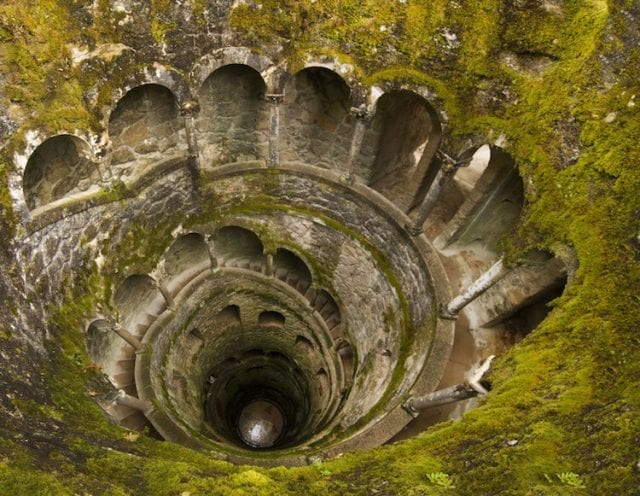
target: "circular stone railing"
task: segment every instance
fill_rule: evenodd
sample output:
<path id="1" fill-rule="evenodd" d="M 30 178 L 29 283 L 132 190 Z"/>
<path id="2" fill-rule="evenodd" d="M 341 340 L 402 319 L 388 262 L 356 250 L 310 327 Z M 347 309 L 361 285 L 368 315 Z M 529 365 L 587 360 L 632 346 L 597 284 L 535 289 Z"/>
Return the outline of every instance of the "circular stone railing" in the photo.
<path id="1" fill-rule="evenodd" d="M 431 392 L 440 380 L 453 341 L 452 323 L 436 319 L 436 303 L 449 300 L 448 281 L 436 255 L 424 237 L 411 238 L 405 231 L 407 217 L 379 194 L 360 184 L 344 185 L 333 172 L 294 163 L 275 170 L 252 164 L 234 164 L 209 171 L 201 187 L 201 214 L 189 220 L 189 230 L 210 241 L 224 226 L 239 226 L 258 235 L 265 251 L 252 261 L 216 252 L 217 243 L 209 242 L 210 260 L 159 281 L 171 303 L 150 321 L 135 359 L 136 405 L 165 439 L 217 452 L 233 461 L 268 464 L 302 464 L 316 456 L 328 456 L 349 449 L 379 445 L 389 439 L 413 418 L 400 407 L 407 395 Z M 312 281 L 296 281 L 270 266 L 282 247 L 306 262 Z M 320 309 L 314 305 L 320 291 L 333 301 L 335 308 L 321 300 Z M 262 433 L 265 445 L 252 443 L 251 428 Z"/>

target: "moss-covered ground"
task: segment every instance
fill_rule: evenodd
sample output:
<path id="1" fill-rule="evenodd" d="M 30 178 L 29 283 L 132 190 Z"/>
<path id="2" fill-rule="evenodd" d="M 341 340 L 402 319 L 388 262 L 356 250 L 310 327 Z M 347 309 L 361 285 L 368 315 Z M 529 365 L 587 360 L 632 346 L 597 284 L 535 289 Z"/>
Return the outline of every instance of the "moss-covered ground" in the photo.
<path id="1" fill-rule="evenodd" d="M 449 117 L 447 132 L 453 145 L 480 136 L 499 138 L 517 161 L 526 186 L 528 205 L 519 229 L 506 246 L 512 257 L 534 247 L 557 251 L 569 245 L 577 255 L 578 269 L 548 318 L 522 342 L 496 361 L 492 379 L 495 388 L 480 407 L 457 422 L 437 426 L 412 440 L 298 469 L 239 467 L 142 435 L 135 437 L 109 424 L 86 393 L 98 376 L 87 361 L 79 325 L 85 311 L 95 302 L 82 300 L 89 287 L 105 284 L 92 270 L 77 274 L 64 305 L 53 313 L 52 360 L 41 368 L 51 395 L 41 401 L 14 400 L 25 422 L 6 417 L 0 443 L 0 494 L 39 494 L 270 495 L 274 494 L 501 495 L 640 495 L 640 260 L 638 235 L 640 227 L 640 118 L 635 96 L 640 94 L 639 7 L 631 0 L 518 1 L 514 0 L 291 1 L 240 2 L 225 22 L 236 42 L 285 58 L 293 70 L 310 54 L 330 55 L 353 64 L 367 83 L 386 81 L 426 86 L 438 94 Z M 179 25 L 201 33 L 217 8 L 214 2 L 144 2 L 150 15 L 128 32 L 121 13 L 108 1 L 57 0 L 5 1 L 0 6 L 0 105 L 18 128 L 0 127 L 0 145 L 11 151 L 20 148 L 25 129 L 38 128 L 50 133 L 100 127 L 102 108 L 125 78 L 124 68 L 139 68 L 143 60 L 126 57 L 72 66 L 70 44 L 128 43 L 154 47 L 170 41 L 180 11 Z M 17 225 L 5 188 L 10 161 L 0 161 L 0 216 L 4 253 Z M 12 337 L 6 329 L 0 336 L 0 343 L 8 343 Z M 184 20 L 187 9 L 192 9 L 191 24 Z"/>

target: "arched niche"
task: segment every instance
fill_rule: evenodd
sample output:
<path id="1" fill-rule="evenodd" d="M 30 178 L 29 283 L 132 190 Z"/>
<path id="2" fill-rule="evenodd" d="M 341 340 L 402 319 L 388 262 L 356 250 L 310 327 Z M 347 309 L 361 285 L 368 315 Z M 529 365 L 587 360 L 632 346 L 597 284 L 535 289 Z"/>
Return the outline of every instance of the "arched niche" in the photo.
<path id="1" fill-rule="evenodd" d="M 306 263 L 292 251 L 282 248 L 278 248 L 273 258 L 273 265 L 276 277 L 282 280 L 299 291 L 304 293 L 308 287 L 312 284 L 312 274 Z"/>
<path id="2" fill-rule="evenodd" d="M 111 326 L 105 319 L 96 319 L 91 323 L 87 329 L 87 351 L 91 362 L 97 365 L 103 370 L 110 361 L 112 348 L 115 342 L 120 339 L 115 333 L 111 331 Z"/>
<path id="3" fill-rule="evenodd" d="M 465 199 L 436 242 L 436 246 L 443 247 L 454 245 L 461 247 L 476 244 L 493 253 L 500 253 L 499 241 L 506 235 L 513 230 L 520 216 L 524 203 L 524 186 L 516 165 L 511 156 L 498 147 L 491 147 L 489 160 L 478 178 L 474 180 L 473 188 L 465 194 Z"/>
<path id="4" fill-rule="evenodd" d="M 238 305 L 233 304 L 225 307 L 219 311 L 215 318 L 215 322 L 216 326 L 221 327 L 235 325 L 241 325 L 241 318 L 240 309 Z"/>
<path id="5" fill-rule="evenodd" d="M 491 145 L 485 144 L 481 146 L 468 148 L 456 157 L 456 161 L 462 166 L 457 167 L 451 181 L 446 183 L 433 210 L 429 215 L 429 228 L 425 231 L 430 238 L 438 236 L 468 198 L 487 168 L 492 156 Z"/>
<path id="6" fill-rule="evenodd" d="M 266 257 L 263 253 L 264 248 L 261 240 L 253 231 L 239 226 L 225 226 L 216 230 L 212 237 L 214 246 L 215 255 L 219 265 L 232 267 L 251 268 L 264 265 L 266 261 Z"/>
<path id="7" fill-rule="evenodd" d="M 304 336 L 298 335 L 295 340 L 295 347 L 304 354 L 310 354 L 315 351 L 315 347 L 310 339 Z"/>
<path id="8" fill-rule="evenodd" d="M 188 270 L 202 267 L 210 264 L 208 248 L 203 236 L 198 233 L 189 233 L 177 238 L 169 248 L 165 254 L 163 260 L 163 265 L 164 273 L 168 279 L 170 279 Z"/>
<path id="9" fill-rule="evenodd" d="M 316 311 L 321 315 L 325 322 L 340 323 L 341 318 L 340 313 L 340 309 L 336 301 L 328 291 L 321 289 L 318 291 L 313 305 Z"/>
<path id="10" fill-rule="evenodd" d="M 423 97 L 409 90 L 396 90 L 384 94 L 377 100 L 375 114 L 371 122 L 369 131 L 365 135 L 360 157 L 361 162 L 369 165 L 369 169 L 363 173 L 371 186 L 405 210 L 413 205 L 424 183 L 434 174 L 429 169 L 430 163 L 441 136 L 441 128 L 435 111 Z M 372 158 L 371 149 L 376 149 Z"/>
<path id="11" fill-rule="evenodd" d="M 280 157 L 283 162 L 298 161 L 321 167 L 342 170 L 347 166 L 354 127 L 354 120 L 350 112 L 351 104 L 350 89 L 346 82 L 336 73 L 323 67 L 309 67 L 297 73 L 285 86 L 285 101 L 283 111 L 283 125 L 281 131 Z"/>
<path id="12" fill-rule="evenodd" d="M 259 314 L 258 319 L 258 324 L 265 327 L 280 328 L 284 327 L 285 321 L 285 317 L 282 313 L 275 311 L 264 311 Z"/>
<path id="13" fill-rule="evenodd" d="M 144 172 L 149 165 L 184 153 L 187 147 L 183 122 L 179 115 L 178 106 L 174 94 L 166 87 L 155 84 L 146 84 L 132 89 L 119 101 L 110 116 L 108 128 L 112 146 L 110 161 L 113 174 L 118 178 L 134 177 Z"/>
<path id="14" fill-rule="evenodd" d="M 492 153 L 492 147 L 486 143 L 476 148 L 465 151 L 462 155 L 469 155 L 470 157 L 467 163 L 456 171 L 454 178 L 455 183 L 457 184 L 461 191 L 468 192 L 472 191 L 480 178 L 488 167 L 493 155 L 495 158 L 495 153 Z"/>
<path id="15" fill-rule="evenodd" d="M 551 310 L 550 303 L 561 296 L 567 283 L 567 269 L 562 260 L 545 251 L 529 252 L 521 261 L 521 264 L 514 268 L 487 291 L 478 297 L 474 314 L 475 325 L 479 328 L 491 329 L 498 334 L 498 340 L 504 347 L 508 347 L 520 341 L 543 321 Z M 504 350 L 497 349 L 498 354 Z"/>
<path id="16" fill-rule="evenodd" d="M 199 147 L 205 167 L 234 162 L 252 161 L 266 158 L 268 151 L 268 135 L 269 121 L 268 107 L 265 99 L 266 85 L 260 74 L 254 69 L 246 65 L 238 64 L 229 64 L 221 67 L 213 72 L 204 82 L 199 91 L 200 111 L 197 118 L 196 125 L 199 135 Z"/>
<path id="17" fill-rule="evenodd" d="M 133 379 L 134 371 L 135 350 L 116 333 L 113 329 L 114 324 L 104 319 L 96 319 L 88 326 L 86 342 L 88 355 L 92 363 L 100 367 L 101 371 L 111 377 L 116 386 L 126 389 L 128 393 L 135 394 L 135 384 Z"/>
<path id="18" fill-rule="evenodd" d="M 137 330 L 133 326 L 135 316 L 142 314 L 152 313 L 159 310 L 154 303 L 159 300 L 163 300 L 156 283 L 150 276 L 134 274 L 128 277 L 117 289 L 114 296 L 114 302 L 119 311 L 123 324 L 128 327 L 129 333 L 138 334 Z"/>
<path id="19" fill-rule="evenodd" d="M 91 154 L 88 144 L 79 138 L 66 134 L 49 138 L 37 147 L 27 162 L 23 177 L 23 191 L 27 207 L 32 210 L 70 195 L 85 191 L 100 181 L 100 172 L 97 165 L 88 158 Z"/>

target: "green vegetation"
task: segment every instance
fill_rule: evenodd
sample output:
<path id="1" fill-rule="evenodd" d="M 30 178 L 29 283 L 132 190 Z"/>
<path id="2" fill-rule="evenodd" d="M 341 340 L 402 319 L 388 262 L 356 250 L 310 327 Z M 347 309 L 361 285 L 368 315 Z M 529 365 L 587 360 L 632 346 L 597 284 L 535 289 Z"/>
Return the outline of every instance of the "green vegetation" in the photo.
<path id="1" fill-rule="evenodd" d="M 107 422 L 86 393 L 98 376 L 85 359 L 81 320 L 105 295 L 106 282 L 89 267 L 69 281 L 65 302 L 55 311 L 56 339 L 49 344 L 54 357 L 48 371 L 52 397 L 50 405 L 17 404 L 29 417 L 61 419 L 62 430 L 54 435 L 60 446 L 43 454 L 25 450 L 16 439 L 0 439 L 0 487 L 8 494 L 294 495 L 377 494 L 493 494 L 510 495 L 633 494 L 639 486 L 638 470 L 640 345 L 640 265 L 636 238 L 640 225 L 640 120 L 635 96 L 640 94 L 640 58 L 625 9 L 633 2 L 578 1 L 546 2 L 547 10 L 535 2 L 414 0 L 385 2 L 347 0 L 264 2 L 239 4 L 229 18 L 238 42 L 265 52 L 280 44 L 290 69 L 300 68 L 307 54 L 328 54 L 353 64 L 367 83 L 385 81 L 425 87 L 434 92 L 448 116 L 452 147 L 480 137 L 499 138 L 517 161 L 526 186 L 528 206 L 517 233 L 505 244 L 512 259 L 529 250 L 572 246 L 580 266 L 547 320 L 521 343 L 496 360 L 491 380 L 495 388 L 479 408 L 468 413 L 462 421 L 438 426 L 409 441 L 361 453 L 350 453 L 316 467 L 263 469 L 233 466 L 202 453 L 156 441 L 146 434 L 132 440 Z M 22 126 L 6 147 L 20 149 L 25 129 L 38 128 L 50 133 L 100 127 L 99 108 L 112 100 L 113 91 L 138 64 L 122 60 L 72 68 L 68 44 L 88 36 L 90 44 L 124 41 L 117 17 L 105 0 L 96 2 L 99 14 L 89 30 L 82 31 L 72 13 L 81 0 L 6 1 L 0 7 L 0 72 L 4 76 L 2 104 Z M 162 253 L 173 222 L 157 228 L 140 223 L 110 255 L 127 252 L 113 267 L 144 267 L 146 258 Z M 6 187 L 9 161 L 0 161 L 0 226 L 3 244 L 14 235 L 15 223 Z M 144 40 L 164 41 L 173 19 L 165 11 L 169 2 L 153 1 L 151 27 Z M 456 488 L 446 488 L 424 475 L 448 473 Z M 518 57 L 520 67 L 503 62 L 505 53 Z M 206 8 L 194 0 L 193 11 L 201 19 Z M 87 99 L 87 90 L 98 86 L 96 100 Z M 113 80 L 98 82 L 103 72 L 111 72 Z"/>
<path id="2" fill-rule="evenodd" d="M 0 251 L 7 248 L 10 240 L 15 234 L 17 220 L 13 208 L 12 203 L 7 186 L 9 173 L 13 169 L 7 155 L 0 149 L 0 230 L 3 234 L 0 240 Z"/>

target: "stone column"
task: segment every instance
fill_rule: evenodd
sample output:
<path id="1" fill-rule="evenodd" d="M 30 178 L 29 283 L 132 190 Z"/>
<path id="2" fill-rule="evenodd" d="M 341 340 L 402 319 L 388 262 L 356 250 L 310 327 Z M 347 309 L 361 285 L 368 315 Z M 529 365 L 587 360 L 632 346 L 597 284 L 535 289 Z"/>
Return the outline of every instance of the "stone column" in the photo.
<path id="1" fill-rule="evenodd" d="M 402 406 L 412 416 L 416 417 L 421 410 L 433 407 L 451 403 L 478 396 L 483 396 L 488 394 L 488 389 L 480 383 L 482 378 L 490 368 L 494 355 L 491 355 L 469 371 L 464 383 L 452 386 L 418 397 L 413 397 L 406 401 Z"/>
<path id="2" fill-rule="evenodd" d="M 279 165 L 279 142 L 280 120 L 280 106 L 284 99 L 284 94 L 267 94 L 266 97 L 270 105 L 269 134 L 269 154 L 267 164 L 270 167 L 275 167 Z"/>
<path id="3" fill-rule="evenodd" d="M 460 164 L 441 151 L 439 154 L 442 159 L 442 164 L 435 177 L 431 185 L 418 209 L 412 222 L 405 226 L 407 231 L 413 236 L 417 236 L 423 233 L 423 225 L 439 199 L 444 188 L 453 177 L 457 169 Z"/>
<path id="4" fill-rule="evenodd" d="M 192 190 L 193 200 L 197 205 L 199 201 L 200 179 L 200 171 L 201 169 L 200 158 L 194 121 L 194 117 L 199 111 L 199 104 L 195 101 L 188 101 L 183 104 L 180 110 L 184 122 L 188 151 L 188 156 L 187 165 L 190 176 L 193 189 Z"/>
<path id="5" fill-rule="evenodd" d="M 460 310 L 487 290 L 508 273 L 510 269 L 504 266 L 502 257 L 477 279 L 465 290 L 448 303 L 448 305 L 442 310 L 442 318 L 456 318 Z"/>
<path id="6" fill-rule="evenodd" d="M 417 416 L 418 411 L 428 408 L 451 403 L 477 396 L 478 392 L 465 383 L 463 383 L 439 390 L 421 397 L 417 397 L 411 398 L 403 404 L 403 408 L 409 412 L 413 416 Z"/>
<path id="7" fill-rule="evenodd" d="M 356 159 L 360 151 L 364 135 L 367 122 L 371 119 L 371 113 L 366 108 L 362 107 L 356 108 L 352 106 L 351 111 L 356 120 L 354 130 L 352 137 L 347 166 L 347 173 L 341 178 L 343 182 L 349 185 L 353 184 L 355 181 L 355 173 Z"/>
<path id="8" fill-rule="evenodd" d="M 212 272 L 218 268 L 218 262 L 215 253 L 215 243 L 213 237 L 210 233 L 205 236 L 205 241 L 207 246 L 207 250 L 210 262 Z"/>
<path id="9" fill-rule="evenodd" d="M 125 341 L 129 344 L 137 351 L 142 348 L 142 344 L 139 338 L 130 333 L 129 331 L 122 327 L 119 323 L 115 323 L 110 329 L 117 334 Z"/>
<path id="10" fill-rule="evenodd" d="M 138 410 L 146 415 L 150 413 L 155 409 L 152 403 L 148 402 L 127 394 L 121 390 L 119 394 L 116 398 L 116 403 L 125 406 Z"/>
<path id="11" fill-rule="evenodd" d="M 266 258 L 265 275 L 270 277 L 274 275 L 275 272 L 274 267 L 274 255 L 271 253 L 266 253 Z"/>
<path id="12" fill-rule="evenodd" d="M 156 288 L 160 291 L 166 303 L 168 309 L 171 310 L 175 307 L 175 303 L 167 287 L 163 283 L 159 281 L 155 281 Z"/>
<path id="13" fill-rule="evenodd" d="M 180 112 L 184 121 L 189 157 L 196 161 L 196 166 L 199 159 L 199 152 L 197 138 L 195 132 L 194 116 L 198 113 L 199 109 L 198 103 L 194 101 L 188 101 L 181 107 Z"/>

